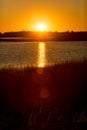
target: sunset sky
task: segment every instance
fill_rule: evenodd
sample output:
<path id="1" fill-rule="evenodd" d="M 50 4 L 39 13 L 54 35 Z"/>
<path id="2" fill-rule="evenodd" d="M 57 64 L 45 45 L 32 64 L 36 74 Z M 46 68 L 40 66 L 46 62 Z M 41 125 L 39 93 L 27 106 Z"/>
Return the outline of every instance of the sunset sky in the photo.
<path id="1" fill-rule="evenodd" d="M 0 32 L 13 31 L 28 30 L 32 31 L 36 31 L 37 25 L 42 24 L 44 24 L 46 27 L 45 31 L 72 31 L 70 30 L 77 31 L 86 31 L 87 29 L 87 0 L 0 0 Z"/>

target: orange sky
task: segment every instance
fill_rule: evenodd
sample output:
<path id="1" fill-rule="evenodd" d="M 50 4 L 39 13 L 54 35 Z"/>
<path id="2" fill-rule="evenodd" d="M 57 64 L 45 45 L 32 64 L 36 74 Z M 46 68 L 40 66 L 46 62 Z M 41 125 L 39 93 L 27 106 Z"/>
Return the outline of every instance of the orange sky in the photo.
<path id="1" fill-rule="evenodd" d="M 0 30 L 1 32 L 10 31 L 31 30 L 30 31 L 36 30 L 35 29 L 37 25 L 42 23 L 46 25 L 46 31 L 72 31 L 70 30 L 77 31 L 86 31 L 87 29 L 87 17 L 86 19 L 87 13 L 87 0 L 0 0 Z"/>

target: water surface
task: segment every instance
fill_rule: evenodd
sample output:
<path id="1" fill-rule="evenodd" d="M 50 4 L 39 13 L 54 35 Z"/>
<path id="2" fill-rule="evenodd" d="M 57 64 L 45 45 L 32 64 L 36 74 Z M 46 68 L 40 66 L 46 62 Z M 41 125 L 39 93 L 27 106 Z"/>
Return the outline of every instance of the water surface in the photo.
<path id="1" fill-rule="evenodd" d="M 76 60 L 80 60 L 84 58 L 87 58 L 87 41 L 66 41 L 61 42 L 57 41 L 59 42 L 0 42 L 0 67 L 12 65 L 10 66 L 19 66 L 23 65 L 24 66 L 28 65 L 30 66 L 34 65 L 40 67 L 44 67 L 46 65 L 53 64 L 58 62 L 59 63 L 64 62 L 68 60 L 69 61 Z"/>

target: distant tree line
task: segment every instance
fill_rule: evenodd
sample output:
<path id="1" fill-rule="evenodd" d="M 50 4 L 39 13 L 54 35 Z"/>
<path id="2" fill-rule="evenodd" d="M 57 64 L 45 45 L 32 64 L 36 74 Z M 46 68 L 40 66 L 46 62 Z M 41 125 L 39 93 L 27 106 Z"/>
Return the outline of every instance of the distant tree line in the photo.
<path id="1" fill-rule="evenodd" d="M 0 40 L 4 38 L 5 36 L 5 38 L 16 37 L 23 38 L 32 39 L 36 40 L 34 39 L 38 40 L 36 39 L 48 40 L 63 41 L 69 41 L 70 39 L 70 41 L 74 40 L 75 41 L 76 40 L 77 41 L 81 40 L 79 41 L 87 41 L 87 32 L 72 32 L 74 31 L 68 32 L 70 31 L 64 32 L 39 32 L 25 31 L 21 31 L 17 32 L 10 32 L 0 33 Z"/>

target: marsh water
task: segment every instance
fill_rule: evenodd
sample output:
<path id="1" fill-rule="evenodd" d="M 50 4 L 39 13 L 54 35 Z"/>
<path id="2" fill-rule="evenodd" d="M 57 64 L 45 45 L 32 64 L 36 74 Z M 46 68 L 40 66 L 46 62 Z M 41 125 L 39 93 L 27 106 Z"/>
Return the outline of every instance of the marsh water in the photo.
<path id="1" fill-rule="evenodd" d="M 60 63 L 68 61 L 77 60 L 81 60 L 85 58 L 87 58 L 87 41 L 65 41 L 61 42 L 60 41 L 56 42 L 0 42 L 0 68 L 7 66 L 25 66 L 27 65 L 32 66 L 45 67 L 43 66 L 53 64 L 57 63 Z"/>

